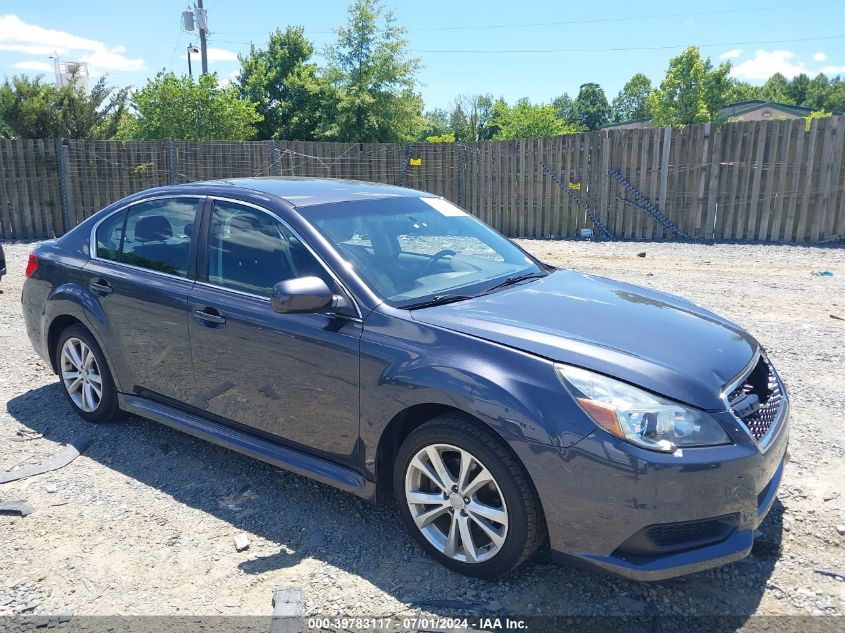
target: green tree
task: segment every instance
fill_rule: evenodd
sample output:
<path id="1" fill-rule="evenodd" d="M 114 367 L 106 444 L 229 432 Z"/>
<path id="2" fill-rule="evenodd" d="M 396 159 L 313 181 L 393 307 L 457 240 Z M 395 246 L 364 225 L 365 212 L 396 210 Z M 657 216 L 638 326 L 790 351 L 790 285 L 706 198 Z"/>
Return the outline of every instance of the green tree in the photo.
<path id="1" fill-rule="evenodd" d="M 577 97 L 574 103 L 579 123 L 585 128 L 590 130 L 594 130 L 608 123 L 610 119 L 610 107 L 604 92 L 602 88 L 596 83 L 586 83 L 581 86 Z"/>
<path id="2" fill-rule="evenodd" d="M 449 112 L 443 109 L 437 108 L 426 112 L 422 116 L 421 130 L 416 137 L 421 140 L 427 140 L 431 137 L 436 137 L 440 138 L 450 134 L 454 141 L 454 134 L 451 129 Z"/>
<path id="3" fill-rule="evenodd" d="M 320 136 L 336 105 L 335 92 L 329 83 L 320 73 L 318 65 L 309 61 L 314 51 L 312 43 L 305 37 L 302 27 L 289 27 L 283 32 L 278 29 L 271 33 L 266 49 L 260 49 L 252 45 L 248 54 L 239 57 L 241 67 L 235 83 L 241 98 L 248 99 L 256 104 L 256 110 L 263 118 L 256 126 L 258 139 L 285 139 L 312 140 Z"/>
<path id="4" fill-rule="evenodd" d="M 47 138 L 108 139 L 115 136 L 119 123 L 126 113 L 128 92 L 127 88 L 117 90 L 107 85 L 107 79 L 103 76 L 87 94 L 73 79 L 61 88 L 42 82 L 43 76 L 29 77 L 20 75 L 5 81 L 0 88 L 0 136 L 12 138 Z"/>
<path id="5" fill-rule="evenodd" d="M 729 77 L 730 63 L 726 62 L 715 68 L 709 58 L 703 59 L 697 47 L 689 47 L 681 54 L 671 59 L 665 78 L 652 94 L 650 101 L 654 124 L 662 126 L 683 125 L 710 121 L 717 118 L 720 108 L 726 104 L 726 99 L 730 92 L 731 83 Z"/>
<path id="6" fill-rule="evenodd" d="M 45 138 L 58 136 L 60 126 L 58 112 L 56 108 L 57 92 L 54 86 L 42 83 L 43 76 L 37 76 L 31 79 L 23 74 L 6 80 L 0 89 L 0 118 L 4 122 L 5 136 L 13 138 Z"/>
<path id="7" fill-rule="evenodd" d="M 257 113 L 255 103 L 240 97 L 236 86 L 220 87 L 216 74 L 201 75 L 196 83 L 188 76 L 177 77 L 174 73 L 161 71 L 156 77 L 131 96 L 136 115 L 125 122 L 120 131 L 121 138 L 146 139 L 218 140 L 247 140 L 255 137 L 256 131 L 255 125 L 261 121 L 261 115 Z"/>
<path id="8" fill-rule="evenodd" d="M 845 83 L 840 76 L 836 76 L 830 79 L 822 73 L 821 73 L 807 83 L 806 98 L 803 105 L 810 107 L 816 110 L 822 110 L 832 112 L 841 112 L 845 111 Z"/>
<path id="9" fill-rule="evenodd" d="M 65 138 L 83 138 L 110 139 L 115 137 L 122 121 L 128 113 L 129 88 L 114 89 L 106 84 L 106 77 L 101 77 L 87 95 L 83 89 L 72 82 L 59 90 L 58 107 Z"/>
<path id="10" fill-rule="evenodd" d="M 553 100 L 552 105 L 556 110 L 557 117 L 573 127 L 581 128 L 581 126 L 575 102 L 566 92 Z"/>
<path id="11" fill-rule="evenodd" d="M 818 110 L 824 109 L 827 98 L 827 94 L 830 86 L 830 82 L 824 73 L 820 73 L 808 82 L 805 101 L 803 105 Z"/>
<path id="12" fill-rule="evenodd" d="M 488 129 L 489 139 L 500 139 L 501 127 L 503 121 L 507 120 L 510 110 L 510 108 L 503 97 L 499 97 L 494 102 L 491 109 L 491 119 L 488 125 Z"/>
<path id="13" fill-rule="evenodd" d="M 759 86 L 755 86 L 747 82 L 736 80 L 731 80 L 725 96 L 725 105 L 747 100 L 762 99 L 762 88 Z"/>
<path id="14" fill-rule="evenodd" d="M 493 137 L 498 140 L 538 137 L 545 137 L 573 133 L 578 130 L 557 117 L 557 110 L 553 105 L 533 104 L 527 99 L 521 99 L 509 108 L 501 99 L 494 104 L 495 124 L 498 129 Z"/>
<path id="15" fill-rule="evenodd" d="M 787 93 L 791 102 L 797 105 L 804 105 L 807 98 L 807 92 L 809 87 L 810 81 L 809 77 L 805 73 L 800 73 L 791 80 L 787 88 Z"/>
<path id="16" fill-rule="evenodd" d="M 646 119 L 650 118 L 651 114 L 649 103 L 649 98 L 653 90 L 651 81 L 645 74 L 637 73 L 626 83 L 618 94 L 613 100 L 611 110 L 612 120 L 617 123 Z"/>
<path id="17" fill-rule="evenodd" d="M 840 76 L 835 76 L 829 83 L 828 89 L 825 96 L 825 109 L 832 112 L 845 112 L 845 83 Z"/>
<path id="18" fill-rule="evenodd" d="M 769 101 L 791 104 L 797 104 L 790 95 L 790 83 L 784 75 L 780 73 L 775 73 L 762 85 L 762 98 Z"/>
<path id="19" fill-rule="evenodd" d="M 412 140 L 421 126 L 422 99 L 417 92 L 416 76 L 420 60 L 409 56 L 405 30 L 397 25 L 393 13 L 384 9 L 379 0 L 355 0 L 349 7 L 347 24 L 337 29 L 338 42 L 326 50 L 329 63 L 328 75 L 339 94 L 335 122 L 325 135 L 340 140 L 358 142 L 398 142 Z"/>
<path id="20" fill-rule="evenodd" d="M 450 127 L 457 140 L 471 142 L 482 140 L 488 140 L 493 137 L 490 125 L 492 121 L 494 100 L 491 94 L 485 95 L 459 96 L 456 100 L 449 118 Z"/>

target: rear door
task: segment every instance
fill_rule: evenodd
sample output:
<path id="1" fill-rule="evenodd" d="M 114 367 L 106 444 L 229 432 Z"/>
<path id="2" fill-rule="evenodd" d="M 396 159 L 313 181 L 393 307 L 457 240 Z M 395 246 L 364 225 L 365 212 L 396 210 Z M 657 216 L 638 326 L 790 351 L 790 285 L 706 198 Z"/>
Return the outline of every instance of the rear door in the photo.
<path id="1" fill-rule="evenodd" d="M 91 323 L 103 341 L 123 391 L 185 402 L 189 398 L 194 380 L 188 338 L 188 296 L 194 283 L 196 247 L 192 238 L 201 198 L 196 196 L 170 196 L 138 202 L 105 218 L 95 228 L 92 258 L 83 269 L 83 283 L 93 302 L 88 309 Z"/>
<path id="2" fill-rule="evenodd" d="M 319 276 L 337 293 L 345 293 L 328 270 L 292 230 L 275 215 L 258 207 L 227 200 L 213 200 L 204 247 L 200 249 L 199 277 L 189 299 L 191 352 L 196 376 L 194 407 L 260 433 L 318 453 L 340 462 L 353 463 L 358 436 L 358 358 L 362 324 L 355 311 L 346 316 L 325 312 L 301 314 L 280 314 L 273 311 L 269 299 L 273 285 L 282 280 L 305 276 Z"/>

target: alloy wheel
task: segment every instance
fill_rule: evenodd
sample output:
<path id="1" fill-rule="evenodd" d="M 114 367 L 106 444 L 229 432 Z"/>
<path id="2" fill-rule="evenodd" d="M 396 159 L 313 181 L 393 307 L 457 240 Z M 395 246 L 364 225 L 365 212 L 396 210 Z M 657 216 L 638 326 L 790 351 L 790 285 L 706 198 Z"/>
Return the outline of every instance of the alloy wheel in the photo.
<path id="1" fill-rule="evenodd" d="M 79 338 L 72 337 L 67 339 L 61 349 L 61 377 L 65 388 L 72 401 L 78 408 L 87 413 L 95 412 L 100 404 L 102 397 L 102 379 L 95 355 L 89 346 Z"/>
<path id="2" fill-rule="evenodd" d="M 478 563 L 491 559 L 501 550 L 507 537 L 508 525 L 508 511 L 501 488 L 493 476 L 480 460 L 466 450 L 447 444 L 433 444 L 420 449 L 410 462 L 405 472 L 405 496 L 413 520 L 424 537 L 443 554 L 459 562 Z"/>

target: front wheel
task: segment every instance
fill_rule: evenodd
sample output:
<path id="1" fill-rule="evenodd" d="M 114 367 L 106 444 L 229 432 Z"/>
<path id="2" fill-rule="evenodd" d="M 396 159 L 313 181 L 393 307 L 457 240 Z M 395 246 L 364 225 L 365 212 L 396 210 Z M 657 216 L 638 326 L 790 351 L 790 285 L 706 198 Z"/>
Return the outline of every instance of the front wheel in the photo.
<path id="1" fill-rule="evenodd" d="M 78 415 L 91 422 L 107 422 L 115 418 L 118 413 L 117 391 L 104 356 L 96 341 L 87 329 L 78 324 L 69 327 L 62 332 L 57 343 L 56 355 L 60 380 L 64 394 Z"/>
<path id="2" fill-rule="evenodd" d="M 407 437 L 397 456 L 394 472 L 394 491 L 401 515 L 408 528 L 430 555 L 449 568 L 468 575 L 483 577 L 501 576 L 515 568 L 536 550 L 545 534 L 542 512 L 535 491 L 523 469 L 497 436 L 461 416 L 447 414 L 422 425 Z"/>

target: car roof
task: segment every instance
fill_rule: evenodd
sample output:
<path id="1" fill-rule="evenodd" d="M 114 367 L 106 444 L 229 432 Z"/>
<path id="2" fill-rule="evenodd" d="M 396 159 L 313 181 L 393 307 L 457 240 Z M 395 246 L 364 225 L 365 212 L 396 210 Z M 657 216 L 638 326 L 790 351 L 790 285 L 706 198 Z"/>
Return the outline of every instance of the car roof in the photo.
<path id="1" fill-rule="evenodd" d="M 414 198 L 433 196 L 430 194 L 407 188 L 385 184 L 342 179 L 295 177 L 251 177 L 214 180 L 192 183 L 194 185 L 225 185 L 268 194 L 283 199 L 295 207 L 302 207 L 366 199 L 375 199 L 395 197 Z"/>

